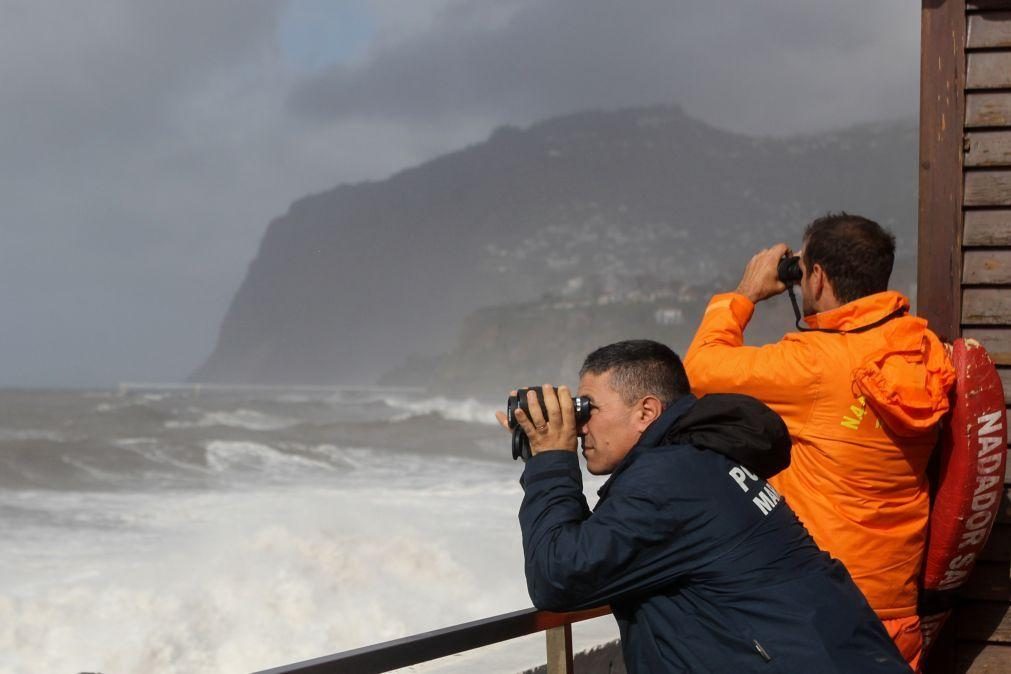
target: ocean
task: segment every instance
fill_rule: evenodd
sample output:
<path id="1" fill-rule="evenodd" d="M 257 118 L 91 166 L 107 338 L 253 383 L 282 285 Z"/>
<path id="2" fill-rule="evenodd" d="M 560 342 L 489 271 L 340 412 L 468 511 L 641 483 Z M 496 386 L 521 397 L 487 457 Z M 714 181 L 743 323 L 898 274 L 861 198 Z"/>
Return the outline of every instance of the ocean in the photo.
<path id="1" fill-rule="evenodd" d="M 517 513 L 522 494 L 518 481 L 522 466 L 509 455 L 509 437 L 493 420 L 494 404 L 426 396 L 424 392 L 392 389 L 288 390 L 148 389 L 104 391 L 0 391 L 0 673 L 20 674 L 252 672 L 528 607 Z M 538 635 L 411 668 L 419 672 L 516 672 L 544 662 L 544 638 Z M 618 637 L 612 617 L 575 625 L 575 646 L 580 649 Z M 602 478 L 583 476 L 591 505 Z"/>

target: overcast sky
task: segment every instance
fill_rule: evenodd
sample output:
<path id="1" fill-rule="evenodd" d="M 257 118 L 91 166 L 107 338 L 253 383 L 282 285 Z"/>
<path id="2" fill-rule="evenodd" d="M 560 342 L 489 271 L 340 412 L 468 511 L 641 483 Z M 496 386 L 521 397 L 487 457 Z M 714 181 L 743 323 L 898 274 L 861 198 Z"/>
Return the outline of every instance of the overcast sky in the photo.
<path id="1" fill-rule="evenodd" d="M 392 172 L 480 139 L 501 123 L 524 125 L 547 116 L 581 109 L 675 102 L 715 126 L 756 134 L 811 132 L 867 121 L 915 116 L 917 111 L 919 3 L 888 0 L 321 0 L 284 2 L 187 0 L 0 1 L 0 386 L 108 385 L 121 381 L 181 380 L 210 353 L 223 315 L 269 222 L 298 197 L 349 181 L 384 178 Z"/>

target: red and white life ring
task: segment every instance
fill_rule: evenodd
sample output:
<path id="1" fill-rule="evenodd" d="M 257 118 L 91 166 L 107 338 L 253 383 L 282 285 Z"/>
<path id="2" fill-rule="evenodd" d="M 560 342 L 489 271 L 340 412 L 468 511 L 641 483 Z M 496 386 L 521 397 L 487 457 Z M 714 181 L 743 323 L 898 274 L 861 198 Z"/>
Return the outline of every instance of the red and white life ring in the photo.
<path id="1" fill-rule="evenodd" d="M 956 339 L 950 356 L 956 372 L 951 411 L 940 438 L 936 489 L 931 509 L 928 540 L 923 571 L 920 612 L 926 653 L 950 612 L 956 589 L 966 582 L 991 532 L 1002 499 L 1007 449 L 1007 436 L 1004 393 L 997 370 L 984 348 L 974 340 Z"/>

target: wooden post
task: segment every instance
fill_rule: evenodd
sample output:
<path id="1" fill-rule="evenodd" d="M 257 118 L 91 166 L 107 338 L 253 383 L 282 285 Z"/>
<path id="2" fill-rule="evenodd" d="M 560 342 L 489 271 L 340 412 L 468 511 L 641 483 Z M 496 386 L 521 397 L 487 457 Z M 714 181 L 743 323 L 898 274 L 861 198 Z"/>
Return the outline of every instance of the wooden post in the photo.
<path id="1" fill-rule="evenodd" d="M 966 0 L 922 0 L 921 24 L 920 125 L 917 312 L 944 341 L 951 341 L 959 336 L 961 328 L 961 238 L 963 222 L 963 172 L 966 58 L 965 54 Z M 954 636 L 950 625 L 938 635 L 925 669 L 932 674 L 948 673 L 954 671 L 955 649 Z"/>
<path id="2" fill-rule="evenodd" d="M 917 311 L 944 340 L 952 340 L 959 335 L 961 307 L 961 258 L 963 139 L 964 115 L 966 9 L 965 0 L 923 0 L 921 20 L 921 68 L 918 291 Z"/>
<path id="3" fill-rule="evenodd" d="M 547 674 L 573 674 L 573 653 L 571 623 L 546 630 L 547 666 Z"/>

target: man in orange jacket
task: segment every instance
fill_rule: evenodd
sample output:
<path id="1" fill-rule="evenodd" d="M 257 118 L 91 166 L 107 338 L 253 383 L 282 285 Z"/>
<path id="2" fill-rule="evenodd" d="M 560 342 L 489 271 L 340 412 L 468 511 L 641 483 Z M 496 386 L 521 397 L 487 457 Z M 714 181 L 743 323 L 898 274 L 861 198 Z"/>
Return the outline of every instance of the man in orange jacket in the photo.
<path id="1" fill-rule="evenodd" d="M 922 644 L 917 608 L 918 578 L 923 558 L 929 509 L 929 487 L 925 472 L 937 434 L 937 424 L 948 408 L 948 394 L 955 374 L 942 345 L 923 320 L 908 314 L 909 302 L 901 293 L 886 290 L 894 260 L 894 237 L 867 218 L 842 213 L 817 219 L 806 228 L 800 262 L 805 327 L 776 343 L 760 347 L 743 346 L 743 333 L 758 302 L 787 290 L 776 273 L 779 261 L 792 253 L 784 243 L 759 252 L 749 261 L 736 292 L 713 296 L 684 362 L 696 395 L 719 392 L 745 393 L 759 398 L 782 416 L 793 439 L 792 465 L 769 481 L 787 500 L 819 545 L 844 563 L 913 669 L 918 670 Z"/>

